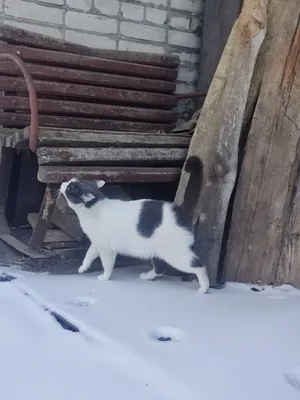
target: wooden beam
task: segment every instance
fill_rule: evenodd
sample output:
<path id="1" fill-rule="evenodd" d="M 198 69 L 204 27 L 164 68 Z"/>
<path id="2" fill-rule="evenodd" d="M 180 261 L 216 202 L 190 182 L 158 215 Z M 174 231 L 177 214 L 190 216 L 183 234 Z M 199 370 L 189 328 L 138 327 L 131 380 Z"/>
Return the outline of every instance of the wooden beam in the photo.
<path id="1" fill-rule="evenodd" d="M 135 76 L 150 78 L 160 79 L 168 81 L 172 81 L 176 79 L 178 73 L 177 69 L 173 69 L 146 65 L 94 57 L 84 56 L 76 54 L 58 52 L 49 50 L 39 49 L 29 47 L 9 45 L 1 43 L 0 46 L 0 51 L 16 55 L 26 62 L 30 62 L 41 63 L 41 61 L 45 64 L 56 65 L 68 67 L 73 67 L 82 69 L 113 73 L 124 75 Z"/>
<path id="2" fill-rule="evenodd" d="M 52 214 L 54 210 L 55 204 L 55 191 L 53 185 L 47 185 L 45 192 L 43 201 L 38 215 L 38 219 L 35 227 L 33 230 L 32 236 L 28 248 L 30 252 L 39 252 L 42 245 L 44 241 L 47 230 L 51 222 Z"/>
<path id="3" fill-rule="evenodd" d="M 244 119 L 249 90 L 257 57 L 266 32 L 268 0 L 245 0 L 241 14 L 234 26 L 211 84 L 191 141 L 189 155 L 197 155 L 203 162 L 205 169 L 204 183 L 194 215 L 194 223 L 198 224 L 195 248 L 203 264 L 208 266 L 211 285 L 217 284 L 217 276 L 224 229 L 229 201 L 234 187 L 237 171 L 239 139 Z M 182 204 L 189 175 L 183 170 L 175 200 L 177 204 Z"/>
<path id="4" fill-rule="evenodd" d="M 92 100 L 100 102 L 108 102 L 115 103 L 119 105 L 128 104 L 147 106 L 151 106 L 153 108 L 166 108 L 166 109 L 175 107 L 177 103 L 176 97 L 171 95 L 165 94 L 151 93 L 134 90 L 127 90 L 108 88 L 90 86 L 78 84 L 58 82 L 35 80 L 34 82 L 38 97 L 41 94 L 53 95 L 59 98 L 62 97 L 64 98 L 69 97 L 84 101 Z M 24 78 L 20 78 L 4 76 L 0 76 L 0 90 L 4 91 L 29 93 Z"/>
<path id="5" fill-rule="evenodd" d="M 130 76 L 126 76 L 125 80 L 123 75 L 118 75 L 80 69 L 65 68 L 61 67 L 46 65 L 27 63 L 25 63 L 34 79 L 35 78 L 53 81 L 72 82 L 74 83 L 89 84 L 94 86 L 109 87 L 120 89 L 131 89 L 135 90 L 159 93 L 173 93 L 176 88 L 176 83 L 168 81 Z M 11 76 L 19 76 L 23 77 L 22 73 L 18 67 L 13 63 L 9 61 L 0 61 L 0 74 Z"/>
<path id="6" fill-rule="evenodd" d="M 40 126 L 55 127 L 78 129 L 108 130 L 132 132 L 143 132 L 147 133 L 163 131 L 166 132 L 170 132 L 175 126 L 174 124 L 154 123 L 131 121 L 121 121 L 104 119 L 89 117 L 90 118 L 53 115 L 43 115 L 39 114 L 39 122 Z M 30 121 L 30 115 L 25 113 L 5 112 L 0 112 L 0 124 L 7 127 L 25 127 L 29 125 Z"/>
<path id="7" fill-rule="evenodd" d="M 95 166 L 97 167 L 83 166 L 40 166 L 38 172 L 38 181 L 45 183 L 61 183 L 69 180 L 73 178 L 96 180 L 103 179 L 110 183 L 135 183 L 168 182 L 178 182 L 179 178 L 180 178 L 181 168 L 172 168 L 158 167 L 154 168 L 144 167 L 103 167 Z"/>
<path id="8" fill-rule="evenodd" d="M 266 60 L 262 83 L 247 142 L 247 146 L 238 182 L 233 208 L 232 219 L 224 266 L 227 279 L 248 282 L 260 282 L 265 284 L 286 283 L 296 283 L 300 281 L 299 266 L 298 238 L 299 215 L 295 214 L 298 208 L 297 204 L 300 160 L 300 119 L 299 115 L 300 101 L 300 0 L 287 0 L 283 3 L 274 0 L 268 16 L 274 28 L 270 47 Z"/>
<path id="9" fill-rule="evenodd" d="M 204 2 L 204 14 L 203 21 L 201 54 L 198 85 L 198 92 L 207 93 L 223 51 L 233 26 L 240 13 L 243 1 L 244 0 L 210 0 Z"/>
<path id="10" fill-rule="evenodd" d="M 133 147 L 140 147 L 145 148 L 149 147 L 170 148 L 188 148 L 190 141 L 190 135 L 185 135 L 158 133 L 154 133 L 150 134 L 139 132 L 130 133 L 113 131 L 73 130 L 75 129 L 51 128 L 40 127 L 39 131 L 38 146 L 41 147 L 49 147 L 53 146 L 58 147 Z M 22 136 L 23 140 L 29 137 L 29 127 L 25 128 Z"/>
<path id="11" fill-rule="evenodd" d="M 63 114 L 86 115 L 84 116 L 90 115 L 105 118 L 110 118 L 140 121 L 172 123 L 177 121 L 177 115 L 176 111 L 122 106 L 101 104 L 78 101 L 70 101 L 46 99 L 38 98 L 38 108 L 40 113 Z M 30 108 L 29 99 L 24 97 L 10 96 L 0 96 L 0 108 L 7 110 L 28 111 Z"/>
<path id="12" fill-rule="evenodd" d="M 67 242 L 72 242 L 75 240 L 60 229 L 48 229 L 46 232 L 45 237 L 43 242 L 46 243 Z M 34 230 L 37 225 L 38 221 L 38 213 L 29 213 L 28 216 L 28 221 L 31 226 Z"/>
<path id="13" fill-rule="evenodd" d="M 111 147 L 105 148 L 80 148 L 58 147 L 43 147 L 37 149 L 38 161 L 40 165 L 51 164 L 51 165 L 60 164 L 71 164 L 82 163 L 86 164 L 99 163 L 102 165 L 116 163 L 125 163 L 131 165 L 139 165 L 147 163 L 164 164 L 171 163 L 179 165 L 183 163 L 187 154 L 187 149 L 177 148 L 171 150 L 167 148 L 124 148 L 120 149 Z"/>
<path id="14" fill-rule="evenodd" d="M 175 68 L 179 65 L 179 57 L 172 55 L 161 55 L 142 52 L 137 52 L 117 50 L 110 50 L 90 48 L 90 47 L 65 41 L 14 27 L 4 24 L 0 24 L 0 40 L 6 42 L 16 44 L 21 44 L 34 47 L 41 48 L 90 56 L 93 56 L 105 58 L 122 61 L 134 62 L 136 63 L 154 65 L 166 67 Z"/>

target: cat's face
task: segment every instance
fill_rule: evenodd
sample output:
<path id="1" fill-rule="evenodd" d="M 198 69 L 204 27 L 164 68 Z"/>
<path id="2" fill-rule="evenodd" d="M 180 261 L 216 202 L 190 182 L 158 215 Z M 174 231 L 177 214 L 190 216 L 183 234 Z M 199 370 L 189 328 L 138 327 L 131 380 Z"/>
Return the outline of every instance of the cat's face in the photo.
<path id="1" fill-rule="evenodd" d="M 100 200 L 105 198 L 99 189 L 104 186 L 105 182 L 103 181 L 96 181 L 80 180 L 73 178 L 67 182 L 63 182 L 60 187 L 60 191 L 65 197 L 68 203 L 71 207 L 77 205 L 82 204 L 86 207 L 89 208 Z"/>

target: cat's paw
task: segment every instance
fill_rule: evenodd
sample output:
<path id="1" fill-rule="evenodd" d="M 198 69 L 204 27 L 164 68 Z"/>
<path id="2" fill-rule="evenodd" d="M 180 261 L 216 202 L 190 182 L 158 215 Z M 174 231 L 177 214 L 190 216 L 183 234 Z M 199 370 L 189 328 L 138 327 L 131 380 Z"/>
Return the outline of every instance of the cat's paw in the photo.
<path id="1" fill-rule="evenodd" d="M 148 271 L 150 272 L 144 272 L 140 274 L 140 278 L 143 280 L 154 280 L 155 278 L 155 277 L 152 272 L 153 271 Z"/>
<path id="2" fill-rule="evenodd" d="M 198 293 L 202 294 L 206 294 L 208 292 L 209 288 L 210 287 L 201 287 L 198 289 Z"/>
<path id="3" fill-rule="evenodd" d="M 97 276 L 98 281 L 99 280 L 104 281 L 108 281 L 110 279 L 110 275 L 104 273 Z"/>
<path id="4" fill-rule="evenodd" d="M 79 275 L 80 274 L 84 273 L 87 269 L 84 265 L 81 265 L 78 270 Z"/>

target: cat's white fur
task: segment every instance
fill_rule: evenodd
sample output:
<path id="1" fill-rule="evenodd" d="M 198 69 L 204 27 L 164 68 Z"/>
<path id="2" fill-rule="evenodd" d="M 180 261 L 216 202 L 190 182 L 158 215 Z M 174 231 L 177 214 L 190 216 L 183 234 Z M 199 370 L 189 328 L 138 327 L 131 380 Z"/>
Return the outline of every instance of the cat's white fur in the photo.
<path id="1" fill-rule="evenodd" d="M 69 206 L 74 210 L 78 217 L 82 229 L 90 239 L 91 244 L 78 271 L 80 273 L 87 271 L 94 260 L 100 256 L 104 271 L 97 279 L 104 280 L 109 280 L 113 270 L 117 254 L 131 256 L 143 259 L 150 259 L 157 257 L 164 260 L 179 271 L 196 274 L 200 285 L 200 293 L 206 293 L 209 287 L 209 281 L 205 267 L 192 267 L 192 263 L 195 256 L 190 247 L 194 241 L 194 235 L 187 229 L 177 225 L 171 203 L 163 203 L 163 221 L 150 238 L 142 237 L 137 230 L 141 207 L 145 200 L 125 201 L 114 199 L 104 199 L 99 201 L 90 208 L 86 208 L 84 204 L 74 204 L 65 196 Z M 147 273 L 140 274 L 141 279 L 153 280 L 157 275 L 153 269 Z M 60 190 L 63 195 L 69 183 L 77 179 L 73 179 L 68 182 L 62 183 Z M 98 181 L 97 185 L 100 189 L 106 182 Z M 88 195 L 85 201 L 92 200 L 93 195 Z"/>

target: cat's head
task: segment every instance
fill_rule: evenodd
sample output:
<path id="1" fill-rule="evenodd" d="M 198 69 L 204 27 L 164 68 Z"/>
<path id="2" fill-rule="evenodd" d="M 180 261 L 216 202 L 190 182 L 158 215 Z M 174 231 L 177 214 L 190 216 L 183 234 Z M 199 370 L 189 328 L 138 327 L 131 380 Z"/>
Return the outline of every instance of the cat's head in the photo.
<path id="1" fill-rule="evenodd" d="M 88 208 L 89 208 L 95 204 L 99 201 L 104 199 L 105 197 L 100 190 L 106 182 L 102 180 L 98 181 L 78 180 L 77 178 L 73 178 L 67 182 L 63 182 L 60 187 L 60 192 L 64 195 L 70 207 L 74 208 L 74 206 L 81 204 Z"/>

